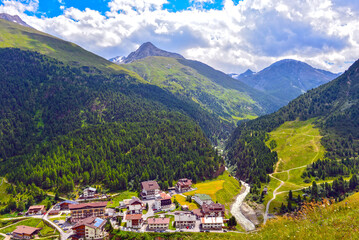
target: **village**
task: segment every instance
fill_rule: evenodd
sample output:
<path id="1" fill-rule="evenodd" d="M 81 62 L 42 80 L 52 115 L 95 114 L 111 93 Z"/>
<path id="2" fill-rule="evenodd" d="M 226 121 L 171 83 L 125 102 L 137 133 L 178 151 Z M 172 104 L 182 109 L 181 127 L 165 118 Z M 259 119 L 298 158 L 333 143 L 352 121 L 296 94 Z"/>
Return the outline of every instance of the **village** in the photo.
<path id="1" fill-rule="evenodd" d="M 40 205 L 30 206 L 26 213 L 27 217 L 41 218 L 51 224 L 60 234 L 60 239 L 71 239 L 75 240 L 94 239 L 105 239 L 108 235 L 105 226 L 110 223 L 112 229 L 119 229 L 123 231 L 146 232 L 182 232 L 186 231 L 191 232 L 227 232 L 229 219 L 225 219 L 225 206 L 219 203 L 215 203 L 208 194 L 204 194 L 184 195 L 182 194 L 195 190 L 192 186 L 192 180 L 185 178 L 178 180 L 175 186 L 164 191 L 161 190 L 159 184 L 153 180 L 141 182 L 141 190 L 139 197 L 133 196 L 118 202 L 116 208 L 108 208 L 108 201 L 106 196 L 97 193 L 97 189 L 92 187 L 88 187 L 84 189 L 81 196 L 75 200 L 65 200 L 57 203 L 47 211 L 45 205 Z M 36 234 L 42 229 L 24 225 L 18 225 L 14 231 L 6 234 L 7 238 L 18 239 L 26 239 L 37 238 Z M 174 196 L 185 196 L 191 203 L 192 201 L 201 208 L 190 210 L 187 205 L 180 205 L 176 200 L 172 201 Z"/>

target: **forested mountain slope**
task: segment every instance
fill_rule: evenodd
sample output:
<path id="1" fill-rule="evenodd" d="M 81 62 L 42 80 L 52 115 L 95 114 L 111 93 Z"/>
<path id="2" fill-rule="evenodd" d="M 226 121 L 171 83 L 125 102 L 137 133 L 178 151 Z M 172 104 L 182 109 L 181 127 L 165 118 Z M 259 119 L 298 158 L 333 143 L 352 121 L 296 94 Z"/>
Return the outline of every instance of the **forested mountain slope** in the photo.
<path id="1" fill-rule="evenodd" d="M 181 95 L 198 103 L 206 110 L 214 113 L 227 121 L 235 123 L 239 120 L 255 118 L 257 116 L 272 112 L 276 110 L 284 104 L 277 99 L 254 89 L 232 78 L 224 73 L 214 69 L 207 65 L 200 62 L 179 58 L 171 58 L 165 57 L 151 56 L 140 60 L 137 60 L 129 64 L 120 65 L 137 73 L 146 80 L 153 84 L 169 90 L 177 95 Z"/>
<path id="2" fill-rule="evenodd" d="M 164 90 L 149 84 L 143 84 L 127 74 L 104 74 L 94 68 L 91 74 L 78 67 L 70 66 L 56 60 L 34 52 L 10 48 L 0 49 L 1 96 L 0 101 L 2 108 L 0 112 L 0 154 L 1 162 L 0 171 L 2 175 L 6 174 L 10 181 L 28 184 L 35 183 L 40 187 L 45 182 L 51 186 L 59 186 L 60 191 L 68 191 L 74 183 L 80 183 L 89 176 L 91 182 L 101 182 L 112 188 L 119 181 L 136 179 L 131 188 L 137 187 L 145 166 L 155 165 L 155 170 L 149 172 L 143 178 L 163 178 L 165 173 L 174 178 L 182 174 L 187 174 L 196 179 L 208 178 L 220 166 L 220 161 L 200 128 L 196 124 L 197 119 L 210 132 L 218 131 L 218 122 L 195 104 L 181 100 Z M 157 167 L 166 165 L 175 169 L 173 164 L 181 164 L 183 172 L 171 171 Z M 110 167 L 115 169 L 107 177 L 101 173 L 109 171 Z M 198 169 L 203 163 L 205 172 Z M 58 176 L 60 182 L 53 183 Z M 127 189 L 122 184 L 120 189 Z M 139 171 L 134 171 L 135 165 Z M 79 174 L 73 175 L 74 171 Z"/>
<path id="3" fill-rule="evenodd" d="M 336 78 L 339 75 L 330 72 L 314 68 L 306 63 L 290 59 L 286 59 L 274 63 L 268 67 L 257 73 L 247 72 L 238 76 L 237 79 L 254 88 L 276 97 L 288 103 L 290 101 L 309 90 L 315 88 Z"/>
<path id="4" fill-rule="evenodd" d="M 332 158 L 345 158 L 356 157 L 359 150 L 359 145 L 358 141 L 359 135 L 359 61 L 357 61 L 341 76 L 330 82 L 315 89 L 311 90 L 292 101 L 287 105 L 275 113 L 241 124 L 234 132 L 227 146 L 229 162 L 238 167 L 237 175 L 242 179 L 260 184 L 260 181 L 266 180 L 266 174 L 273 172 L 274 165 L 277 161 L 277 153 L 272 151 L 265 145 L 264 141 L 268 139 L 268 133 L 287 121 L 300 120 L 305 120 L 313 118 L 318 118 L 313 124 L 320 129 L 322 137 L 321 142 L 325 148 L 327 157 Z"/>

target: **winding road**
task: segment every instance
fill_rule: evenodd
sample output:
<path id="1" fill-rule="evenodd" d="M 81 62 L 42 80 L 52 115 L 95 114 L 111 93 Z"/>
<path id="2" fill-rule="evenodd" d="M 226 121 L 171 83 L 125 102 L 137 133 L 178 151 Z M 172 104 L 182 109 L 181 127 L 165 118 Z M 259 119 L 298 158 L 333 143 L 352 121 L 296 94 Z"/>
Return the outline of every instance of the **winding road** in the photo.
<path id="1" fill-rule="evenodd" d="M 239 224 L 241 224 L 246 231 L 251 231 L 255 230 L 255 225 L 243 215 L 240 209 L 241 206 L 245 198 L 248 194 L 250 192 L 250 188 L 249 184 L 245 183 L 246 182 L 241 181 L 242 185 L 242 187 L 245 187 L 245 191 L 237 196 L 236 200 L 233 204 L 230 211 L 232 214 L 236 219 Z"/>

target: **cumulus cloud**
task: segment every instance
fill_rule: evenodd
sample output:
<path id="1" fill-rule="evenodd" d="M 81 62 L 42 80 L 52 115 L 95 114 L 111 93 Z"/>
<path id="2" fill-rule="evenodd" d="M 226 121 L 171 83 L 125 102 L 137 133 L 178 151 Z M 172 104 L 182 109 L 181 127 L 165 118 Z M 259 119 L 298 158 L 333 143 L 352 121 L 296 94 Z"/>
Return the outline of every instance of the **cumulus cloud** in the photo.
<path id="1" fill-rule="evenodd" d="M 345 70 L 352 62 L 358 58 L 359 46 L 359 2 L 346 0 L 245 0 L 235 4 L 230 0 L 224 0 L 222 10 L 213 9 L 207 10 L 197 7 L 196 3 L 212 2 L 212 0 L 189 0 L 195 5 L 191 9 L 176 12 L 168 11 L 162 7 L 168 1 L 164 0 L 113 0 L 108 3 L 108 11 L 104 13 L 91 9 L 80 10 L 75 8 L 65 8 L 62 15 L 55 17 L 41 17 L 29 16 L 24 13 L 37 10 L 38 1 L 14 1 L 6 0 L 0 7 L 0 11 L 19 14 L 28 23 L 38 29 L 76 43 L 85 48 L 107 58 L 113 57 L 117 55 L 126 55 L 135 50 L 141 43 L 150 41 L 159 47 L 171 51 L 177 52 L 188 58 L 201 61 L 226 72 L 240 72 L 250 68 L 257 71 L 280 59 L 291 58 L 307 62 L 313 66 L 337 72 Z"/>

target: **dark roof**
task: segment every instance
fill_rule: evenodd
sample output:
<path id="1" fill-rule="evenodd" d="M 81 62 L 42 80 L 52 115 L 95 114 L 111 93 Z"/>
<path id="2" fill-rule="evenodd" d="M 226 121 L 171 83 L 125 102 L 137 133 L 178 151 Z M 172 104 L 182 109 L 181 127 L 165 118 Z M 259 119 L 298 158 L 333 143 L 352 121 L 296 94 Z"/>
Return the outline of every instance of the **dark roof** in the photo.
<path id="1" fill-rule="evenodd" d="M 141 182 L 142 188 L 143 189 L 147 191 L 151 190 L 160 189 L 160 188 L 157 182 L 152 180 L 149 181 Z"/>
<path id="2" fill-rule="evenodd" d="M 22 225 L 18 226 L 17 226 L 15 230 L 14 229 L 13 233 L 20 234 L 26 234 L 31 235 L 35 233 L 37 231 L 42 229 L 40 228 L 31 227 L 27 226 Z"/>
<path id="3" fill-rule="evenodd" d="M 93 208 L 106 207 L 107 205 L 107 201 L 103 202 L 95 202 L 89 203 L 73 204 L 69 204 L 69 209 L 72 210 L 86 208 Z"/>
<path id="4" fill-rule="evenodd" d="M 78 202 L 69 200 L 66 200 L 59 203 L 61 205 L 66 203 L 69 204 L 78 204 Z"/>
<path id="5" fill-rule="evenodd" d="M 184 179 L 179 179 L 179 182 L 178 180 L 177 185 L 184 186 L 190 186 L 192 185 L 192 181 L 191 179 L 183 178 Z"/>
<path id="6" fill-rule="evenodd" d="M 100 228 L 106 224 L 106 220 L 102 219 L 103 218 L 93 217 L 89 217 L 84 219 L 83 219 L 77 223 L 71 228 L 76 228 L 85 225 L 92 228 Z"/>
<path id="7" fill-rule="evenodd" d="M 225 209 L 224 205 L 217 203 L 214 203 L 210 204 L 204 204 L 202 205 L 202 209 L 203 213 L 217 212 L 220 211 L 224 212 L 225 210 Z"/>

